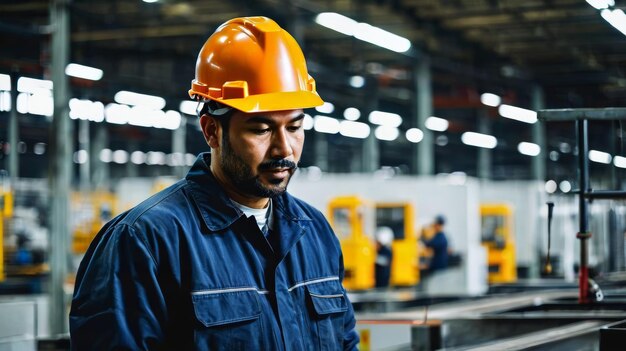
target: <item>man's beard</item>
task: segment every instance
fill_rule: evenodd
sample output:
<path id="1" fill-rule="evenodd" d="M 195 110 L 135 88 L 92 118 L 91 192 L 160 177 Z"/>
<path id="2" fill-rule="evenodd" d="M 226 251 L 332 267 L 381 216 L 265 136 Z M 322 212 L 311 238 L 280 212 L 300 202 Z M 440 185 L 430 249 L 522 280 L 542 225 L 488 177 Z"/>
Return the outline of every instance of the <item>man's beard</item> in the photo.
<path id="1" fill-rule="evenodd" d="M 257 197 L 270 198 L 283 194 L 286 190 L 292 174 L 297 168 L 297 164 L 292 161 L 284 159 L 267 161 L 259 164 L 259 171 L 277 168 L 290 168 L 291 170 L 286 179 L 274 179 L 269 181 L 274 187 L 268 187 L 261 182 L 258 174 L 255 176 L 250 166 L 232 149 L 227 136 L 222 138 L 222 151 L 220 158 L 223 171 L 237 189 L 243 193 Z M 280 184 L 284 182 L 284 186 Z"/>

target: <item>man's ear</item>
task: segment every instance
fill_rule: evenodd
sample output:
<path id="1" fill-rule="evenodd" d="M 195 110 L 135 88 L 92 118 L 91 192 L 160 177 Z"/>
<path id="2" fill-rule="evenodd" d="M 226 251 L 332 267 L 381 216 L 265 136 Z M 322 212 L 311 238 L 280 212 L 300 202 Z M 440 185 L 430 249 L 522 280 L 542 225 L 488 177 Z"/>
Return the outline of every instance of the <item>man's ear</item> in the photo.
<path id="1" fill-rule="evenodd" d="M 200 117 L 200 125 L 205 139 L 208 145 L 213 149 L 219 148 L 221 138 L 221 134 L 223 130 L 219 121 L 215 117 L 205 114 Z"/>

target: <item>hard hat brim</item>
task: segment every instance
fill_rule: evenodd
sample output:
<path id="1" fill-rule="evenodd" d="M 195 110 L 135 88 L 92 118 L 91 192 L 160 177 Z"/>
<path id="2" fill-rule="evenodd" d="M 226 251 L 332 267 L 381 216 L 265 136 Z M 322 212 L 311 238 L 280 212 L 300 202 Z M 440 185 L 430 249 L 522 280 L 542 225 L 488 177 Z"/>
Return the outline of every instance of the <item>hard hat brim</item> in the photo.
<path id="1" fill-rule="evenodd" d="M 250 95 L 244 98 L 226 99 L 209 97 L 209 95 L 200 93 L 190 90 L 189 93 L 191 97 L 198 96 L 207 99 L 214 100 L 243 112 L 248 113 L 277 111 L 281 111 L 310 108 L 323 105 L 325 103 L 318 94 L 314 92 L 305 91 L 285 92 L 270 93 L 264 94 Z"/>

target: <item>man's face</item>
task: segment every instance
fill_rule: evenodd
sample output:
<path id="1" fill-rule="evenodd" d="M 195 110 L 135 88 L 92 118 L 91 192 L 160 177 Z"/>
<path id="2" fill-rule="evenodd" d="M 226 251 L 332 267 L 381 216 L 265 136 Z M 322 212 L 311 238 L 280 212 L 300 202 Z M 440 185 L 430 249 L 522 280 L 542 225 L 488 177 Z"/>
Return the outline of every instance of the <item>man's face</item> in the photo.
<path id="1" fill-rule="evenodd" d="M 257 198 L 265 198 L 277 196 L 285 192 L 290 179 L 296 169 L 301 156 L 304 140 L 303 119 L 304 115 L 301 109 L 290 111 L 268 112 L 248 114 L 236 111 L 230 116 L 229 127 L 222 134 L 219 156 L 221 171 L 235 192 L 244 197 Z"/>

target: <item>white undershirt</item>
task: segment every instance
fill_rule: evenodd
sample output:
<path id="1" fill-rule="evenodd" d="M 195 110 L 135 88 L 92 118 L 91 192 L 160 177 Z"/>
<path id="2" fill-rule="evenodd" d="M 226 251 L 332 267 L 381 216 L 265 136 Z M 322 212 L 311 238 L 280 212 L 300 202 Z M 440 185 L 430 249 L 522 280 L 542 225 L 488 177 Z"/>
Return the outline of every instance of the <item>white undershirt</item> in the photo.
<path id="1" fill-rule="evenodd" d="M 260 230 L 267 224 L 269 228 L 273 228 L 273 216 L 271 216 L 272 210 L 272 201 L 273 200 L 269 199 L 268 204 L 265 208 L 258 209 L 245 206 L 231 199 L 232 202 L 248 217 L 254 217 Z"/>

